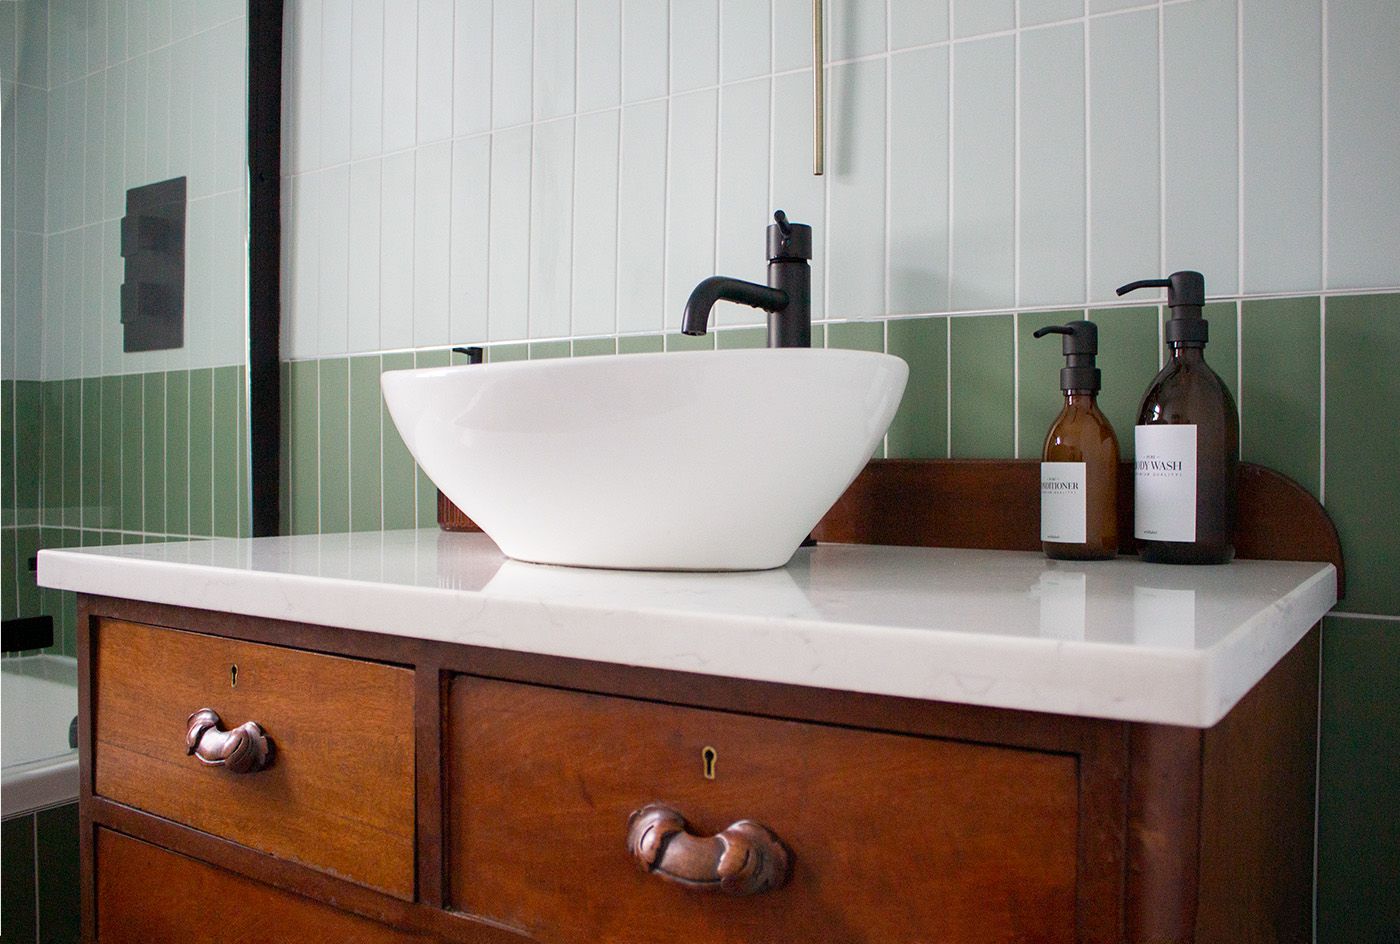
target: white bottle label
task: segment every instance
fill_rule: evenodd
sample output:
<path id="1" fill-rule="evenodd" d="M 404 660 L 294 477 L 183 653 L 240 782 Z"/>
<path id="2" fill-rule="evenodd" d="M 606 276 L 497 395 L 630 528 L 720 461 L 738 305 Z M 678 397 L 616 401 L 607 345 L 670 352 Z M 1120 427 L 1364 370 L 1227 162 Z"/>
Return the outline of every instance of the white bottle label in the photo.
<path id="1" fill-rule="evenodd" d="M 1082 462 L 1041 462 L 1041 541 L 1069 544 L 1086 543 L 1086 464 Z"/>
<path id="2" fill-rule="evenodd" d="M 1197 426 L 1193 424 L 1138 425 L 1135 429 L 1135 536 L 1141 540 L 1181 542 L 1194 542 L 1196 538 Z"/>

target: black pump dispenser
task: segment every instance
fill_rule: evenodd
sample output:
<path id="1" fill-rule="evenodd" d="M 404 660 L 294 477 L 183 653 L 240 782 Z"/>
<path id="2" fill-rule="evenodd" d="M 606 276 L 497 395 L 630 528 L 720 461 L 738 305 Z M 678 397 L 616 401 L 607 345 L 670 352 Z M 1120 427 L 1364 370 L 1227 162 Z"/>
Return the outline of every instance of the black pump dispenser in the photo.
<path id="1" fill-rule="evenodd" d="M 1119 287 L 1115 292 L 1120 296 L 1141 288 L 1167 287 L 1167 303 L 1172 313 L 1164 328 L 1164 337 L 1167 343 L 1197 346 L 1204 345 L 1208 340 L 1208 323 L 1202 316 L 1202 309 L 1205 303 L 1204 277 L 1200 272 L 1185 270 L 1172 273 L 1168 278 L 1140 280 Z"/>
<path id="2" fill-rule="evenodd" d="M 1050 334 L 1063 335 L 1062 352 L 1066 359 L 1066 366 L 1060 370 L 1060 385 L 1063 392 L 1077 391 L 1098 392 L 1101 388 L 1101 370 L 1096 367 L 1097 343 L 1097 324 L 1086 320 L 1070 322 L 1064 325 L 1052 325 L 1041 328 L 1034 332 L 1035 339 Z"/>

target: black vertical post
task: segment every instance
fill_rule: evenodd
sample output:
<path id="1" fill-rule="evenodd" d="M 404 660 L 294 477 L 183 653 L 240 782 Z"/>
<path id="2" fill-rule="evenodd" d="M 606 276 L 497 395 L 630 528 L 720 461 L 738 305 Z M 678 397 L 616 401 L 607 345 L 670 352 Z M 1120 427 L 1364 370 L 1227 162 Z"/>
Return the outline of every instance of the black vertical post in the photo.
<path id="1" fill-rule="evenodd" d="M 280 180 L 283 0 L 247 0 L 248 79 L 249 294 L 248 409 L 252 532 L 254 536 L 278 535 L 280 528 L 280 277 Z"/>

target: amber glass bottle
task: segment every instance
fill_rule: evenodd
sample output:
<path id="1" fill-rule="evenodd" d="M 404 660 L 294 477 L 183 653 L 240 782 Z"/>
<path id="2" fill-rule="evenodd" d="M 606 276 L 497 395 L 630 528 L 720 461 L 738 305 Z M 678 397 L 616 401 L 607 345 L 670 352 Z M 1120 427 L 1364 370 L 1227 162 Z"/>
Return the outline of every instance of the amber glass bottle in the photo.
<path id="1" fill-rule="evenodd" d="M 1203 276 L 1198 272 L 1182 271 L 1167 278 L 1134 283 L 1118 289 L 1119 294 L 1144 286 L 1166 286 L 1172 315 L 1163 330 L 1171 355 L 1144 395 L 1135 430 L 1135 531 L 1142 560 L 1155 563 L 1224 564 L 1233 558 L 1239 430 L 1237 407 L 1226 384 L 1204 361 L 1204 348 L 1208 339 L 1208 324 L 1201 314 L 1205 296 Z"/>
<path id="2" fill-rule="evenodd" d="M 1049 326 L 1034 332 L 1037 338 L 1053 333 L 1063 335 L 1063 351 L 1068 365 L 1061 370 L 1060 380 L 1065 399 L 1064 407 L 1046 435 L 1041 467 L 1041 535 L 1044 553 L 1054 560 L 1099 560 L 1115 558 L 1118 548 L 1117 515 L 1117 481 L 1120 451 L 1112 426 L 1097 405 L 1097 394 L 1101 386 L 1101 372 L 1094 364 L 1097 349 L 1097 325 L 1087 321 L 1077 321 L 1062 325 Z"/>

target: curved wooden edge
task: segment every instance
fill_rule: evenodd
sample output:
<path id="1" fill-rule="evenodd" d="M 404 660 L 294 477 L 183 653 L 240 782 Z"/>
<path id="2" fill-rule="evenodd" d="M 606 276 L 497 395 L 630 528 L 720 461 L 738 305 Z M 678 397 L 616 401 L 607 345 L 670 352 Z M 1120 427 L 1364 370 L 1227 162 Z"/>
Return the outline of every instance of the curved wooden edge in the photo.
<path id="1" fill-rule="evenodd" d="M 1039 551 L 1039 460 L 876 459 L 871 461 L 812 532 L 819 542 Z M 1250 463 L 1240 463 L 1238 493 L 1238 515 L 1234 543 L 1239 559 L 1326 561 L 1337 567 L 1339 598 L 1344 592 L 1344 566 L 1339 534 L 1324 508 L 1305 488 L 1281 473 Z M 1119 509 L 1120 553 L 1137 553 L 1133 532 L 1133 467 L 1125 461 L 1120 468 Z"/>

